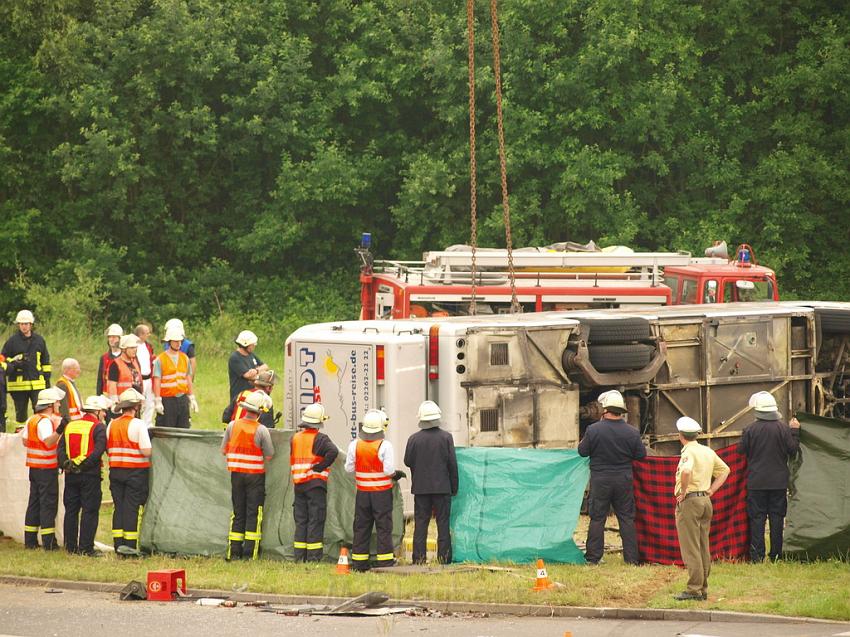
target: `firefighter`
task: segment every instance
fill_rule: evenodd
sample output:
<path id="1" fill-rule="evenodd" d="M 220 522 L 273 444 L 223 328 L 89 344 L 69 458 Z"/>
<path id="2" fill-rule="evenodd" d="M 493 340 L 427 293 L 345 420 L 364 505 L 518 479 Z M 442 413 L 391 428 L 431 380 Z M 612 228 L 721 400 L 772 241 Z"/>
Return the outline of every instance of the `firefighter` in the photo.
<path id="1" fill-rule="evenodd" d="M 292 438 L 290 444 L 290 463 L 294 489 L 294 503 L 293 508 L 295 525 L 294 542 L 294 556 L 296 561 L 317 562 L 323 557 L 323 542 L 327 503 L 327 485 L 330 469 L 339 452 L 337 448 L 326 434 L 318 432 L 328 418 L 321 403 L 312 403 L 304 409 L 299 426 L 300 430 Z"/>
<path id="2" fill-rule="evenodd" d="M 248 389 L 244 390 L 237 395 L 225 409 L 222 415 L 222 422 L 226 424 L 242 417 L 244 410 L 237 405 L 244 401 L 247 396 L 254 391 L 262 391 L 268 395 L 271 401 L 271 395 L 275 385 L 277 377 L 273 370 L 266 370 L 259 373 L 253 382 L 255 389 Z M 275 427 L 281 415 L 279 411 L 277 415 L 274 415 L 273 408 L 273 403 L 270 402 L 269 410 L 260 414 L 259 422 L 270 429 Z"/>
<path id="3" fill-rule="evenodd" d="M 106 333 L 108 346 L 107 352 L 100 357 L 97 376 L 96 391 L 98 395 L 105 394 L 108 386 L 108 373 L 113 361 L 119 357 L 121 353 L 120 346 L 120 340 L 123 335 L 123 328 L 117 324 L 111 324 L 107 329 Z"/>
<path id="4" fill-rule="evenodd" d="M 230 389 L 230 399 L 233 400 L 242 390 L 251 389 L 253 380 L 257 378 L 259 373 L 270 368 L 253 353 L 259 340 L 256 334 L 249 330 L 243 330 L 237 336 L 235 340 L 237 347 L 230 357 L 228 363 L 228 369 Z"/>
<path id="5" fill-rule="evenodd" d="M 369 548 L 373 523 L 377 534 L 377 552 L 375 566 L 386 567 L 395 565 L 392 536 L 393 482 L 406 475 L 401 471 L 396 471 L 392 444 L 385 439 L 385 430 L 388 425 L 388 418 L 382 410 L 371 409 L 365 415 L 357 438 L 350 443 L 346 454 L 345 471 L 355 474 L 356 495 L 353 531 L 352 569 L 361 572 L 369 570 Z"/>
<path id="6" fill-rule="evenodd" d="M 38 548 L 38 535 L 41 535 L 42 545 L 45 550 L 53 550 L 58 549 L 55 534 L 55 522 L 58 506 L 58 469 L 57 444 L 66 424 L 58 415 L 59 403 L 64 396 L 62 391 L 54 386 L 40 391 L 34 409 L 36 413 L 27 421 L 22 437 L 22 442 L 26 450 L 26 464 L 29 468 L 30 493 L 25 518 L 24 548 L 33 549 Z"/>
<path id="7" fill-rule="evenodd" d="M 154 362 L 153 375 L 153 389 L 156 414 L 156 426 L 190 428 L 189 407 L 197 413 L 200 409 L 193 394 L 193 383 L 190 373 L 190 364 L 188 356 L 180 350 L 184 337 L 182 330 L 176 327 L 171 327 L 164 333 L 170 348 L 158 355 Z"/>
<path id="8" fill-rule="evenodd" d="M 165 323 L 164 330 L 166 333 L 173 327 L 184 335 L 180 348 L 180 351 L 186 354 L 189 360 L 189 375 L 194 381 L 196 370 L 196 360 L 195 345 L 192 341 L 185 337 L 185 330 L 183 322 L 177 318 L 172 318 Z M 163 345 L 164 352 L 169 348 L 168 340 L 164 340 Z"/>
<path id="9" fill-rule="evenodd" d="M 6 432 L 7 391 L 6 390 L 6 373 L 7 363 L 4 355 L 0 354 L 0 433 Z"/>
<path id="10" fill-rule="evenodd" d="M 65 474 L 63 502 L 65 507 L 64 528 L 65 547 L 68 552 L 90 556 L 100 556 L 93 547 L 98 524 L 100 506 L 102 501 L 101 478 L 102 456 L 106 450 L 107 438 L 104 420 L 106 411 L 110 408 L 111 402 L 103 396 L 89 396 L 82 406 L 82 414 L 68 423 L 58 444 L 58 461 Z"/>
<path id="11" fill-rule="evenodd" d="M 57 381 L 55 386 L 65 392 L 65 396 L 60 403 L 60 412 L 62 416 L 70 421 L 78 419 L 82 417 L 82 399 L 76 386 L 75 381 L 81 374 L 81 368 L 79 363 L 76 359 L 70 358 L 65 358 L 62 363 L 62 375 Z"/>
<path id="12" fill-rule="evenodd" d="M 452 562 L 452 553 L 450 529 L 451 500 L 458 492 L 458 468 L 452 435 L 440 428 L 442 413 L 438 405 L 432 401 L 423 401 L 418 410 L 417 417 L 420 430 L 408 438 L 403 462 L 411 469 L 412 491 L 414 498 L 414 527 L 412 561 L 416 564 L 424 564 L 427 556 L 427 535 L 432 514 L 436 518 L 438 534 L 437 558 L 440 563 L 446 564 Z"/>
<path id="13" fill-rule="evenodd" d="M 112 363 L 107 374 L 107 393 L 113 402 L 117 402 L 118 396 L 131 387 L 142 394 L 143 388 L 143 383 L 141 369 L 136 354 L 140 342 L 137 336 L 131 333 L 122 336 L 119 343 L 120 355 Z"/>
<path id="14" fill-rule="evenodd" d="M 16 429 L 24 426 L 28 417 L 28 403 L 32 403 L 34 413 L 39 392 L 49 387 L 50 383 L 51 368 L 49 354 L 44 339 L 33 331 L 34 317 L 30 310 L 20 310 L 17 315 L 15 321 L 19 329 L 6 341 L 0 353 L 6 360 L 6 387 L 15 405 L 16 421 Z"/>
<path id="15" fill-rule="evenodd" d="M 269 430 L 258 421 L 260 414 L 268 408 L 269 398 L 264 392 L 254 391 L 239 405 L 245 412 L 243 417 L 228 424 L 220 450 L 226 458 L 227 467 L 231 477 L 231 491 L 233 510 L 228 538 L 227 560 L 247 558 L 257 560 L 259 553 L 265 492 L 265 463 L 273 458 L 274 451 Z"/>
<path id="16" fill-rule="evenodd" d="M 137 390 L 130 388 L 123 392 L 113 410 L 122 414 L 111 421 L 107 429 L 107 452 L 110 468 L 109 475 L 111 492 L 114 504 L 112 531 L 113 541 L 116 552 L 122 555 L 138 555 L 138 544 L 139 530 L 148 493 L 148 483 L 151 451 L 151 443 L 147 427 L 138 416 L 144 398 Z"/>

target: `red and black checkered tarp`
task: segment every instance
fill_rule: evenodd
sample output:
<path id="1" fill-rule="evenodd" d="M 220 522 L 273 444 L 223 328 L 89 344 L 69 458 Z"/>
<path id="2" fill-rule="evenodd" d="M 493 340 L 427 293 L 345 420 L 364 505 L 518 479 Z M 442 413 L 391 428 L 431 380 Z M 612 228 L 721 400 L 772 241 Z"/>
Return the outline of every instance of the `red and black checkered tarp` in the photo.
<path id="1" fill-rule="evenodd" d="M 682 565 L 681 556 L 675 521 L 675 509 L 676 501 L 673 495 L 676 470 L 679 461 L 677 457 L 648 457 L 633 464 L 636 516 L 635 520 L 641 562 Z M 712 559 L 746 559 L 749 551 L 749 534 L 746 504 L 746 458 L 732 445 L 718 451 L 718 455 L 729 465 L 731 472 L 725 484 L 712 498 L 713 510 L 710 537 Z"/>

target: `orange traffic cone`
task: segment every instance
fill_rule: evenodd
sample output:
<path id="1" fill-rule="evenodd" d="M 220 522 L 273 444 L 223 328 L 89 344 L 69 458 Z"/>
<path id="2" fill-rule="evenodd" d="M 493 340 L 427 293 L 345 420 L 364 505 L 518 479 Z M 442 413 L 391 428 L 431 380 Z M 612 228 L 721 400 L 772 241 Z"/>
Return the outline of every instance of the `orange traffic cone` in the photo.
<path id="1" fill-rule="evenodd" d="M 336 569 L 336 575 L 345 575 L 350 574 L 350 566 L 349 562 L 348 549 L 345 547 L 341 547 L 338 561 Z"/>
<path id="2" fill-rule="evenodd" d="M 548 576 L 544 563 L 542 559 L 537 559 L 537 575 L 535 584 L 532 589 L 533 590 L 538 592 L 555 588 L 554 584 L 551 581 Z"/>

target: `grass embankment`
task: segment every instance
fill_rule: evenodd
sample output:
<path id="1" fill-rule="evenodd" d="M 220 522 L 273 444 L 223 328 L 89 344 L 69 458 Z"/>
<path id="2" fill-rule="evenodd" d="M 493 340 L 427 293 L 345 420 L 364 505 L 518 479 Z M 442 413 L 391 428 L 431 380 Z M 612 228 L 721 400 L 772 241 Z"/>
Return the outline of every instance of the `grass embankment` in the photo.
<path id="1" fill-rule="evenodd" d="M 26 552 L 18 543 L 0 541 L 0 574 L 123 583 L 133 579 L 144 579 L 146 571 L 161 568 L 185 568 L 191 587 L 229 590 L 245 586 L 252 592 L 330 596 L 348 596 L 381 589 L 396 598 L 615 607 L 696 608 L 794 615 L 850 621 L 850 569 L 845 563 L 716 564 L 711 578 L 712 590 L 708 602 L 675 603 L 670 596 L 684 587 L 685 572 L 674 567 L 648 566 L 638 568 L 626 566 L 618 555 L 606 555 L 606 563 L 597 567 L 547 565 L 551 578 L 566 586 L 545 594 L 530 591 L 534 570 L 526 565 L 511 573 L 481 571 L 405 576 L 371 574 L 346 577 L 334 576 L 334 565 L 309 566 L 275 562 L 227 563 L 220 559 L 152 557 L 141 562 L 118 560 L 113 554 L 99 559 L 70 556 L 64 553 Z M 241 327 L 229 325 L 191 336 L 198 342 L 197 396 L 202 411 L 193 417 L 193 428 L 220 429 L 219 417 L 228 400 L 227 359 L 232 348 L 232 337 Z M 72 356 L 80 360 L 84 371 L 77 384 L 84 396 L 94 392 L 98 357 L 105 349 L 105 338 L 45 332 L 58 377 L 61 358 Z M 260 335 L 259 356 L 282 374 L 282 346 L 285 335 Z M 98 534 L 99 541 L 110 544 L 111 507 L 103 506 Z M 280 384 L 274 391 L 276 409 L 282 408 L 283 394 Z M 104 481 L 104 499 L 109 499 L 108 486 Z M 609 537 L 609 542 L 616 542 L 616 535 Z"/>
<path id="2" fill-rule="evenodd" d="M 9 575 L 124 583 L 133 579 L 144 580 L 146 571 L 164 568 L 185 568 L 190 587 L 230 590 L 247 588 L 249 592 L 330 596 L 353 596 L 374 590 L 384 591 L 396 599 L 545 604 L 576 606 L 688 608 L 780 614 L 850 621 L 850 569 L 843 563 L 717 564 L 712 575 L 712 588 L 708 602 L 675 603 L 670 596 L 682 589 L 686 573 L 674 567 L 654 566 L 628 567 L 616 556 L 606 557 L 606 563 L 595 567 L 547 565 L 550 577 L 566 586 L 550 592 L 534 593 L 531 589 L 535 572 L 531 566 L 520 566 L 511 572 L 486 570 L 403 576 L 374 573 L 344 577 L 334 575 L 334 564 L 304 565 L 276 562 L 230 563 L 214 558 L 176 558 L 156 556 L 140 561 L 119 560 L 113 555 L 95 559 L 40 551 L 30 552 L 11 542 L 1 542 L 0 547 L 0 572 Z"/>

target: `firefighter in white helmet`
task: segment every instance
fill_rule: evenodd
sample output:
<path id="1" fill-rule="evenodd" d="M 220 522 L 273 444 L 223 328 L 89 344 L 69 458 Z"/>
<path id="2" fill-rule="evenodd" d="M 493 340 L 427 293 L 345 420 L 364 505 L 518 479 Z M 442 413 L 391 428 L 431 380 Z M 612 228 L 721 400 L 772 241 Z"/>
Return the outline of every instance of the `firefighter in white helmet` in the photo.
<path id="1" fill-rule="evenodd" d="M 327 506 L 327 483 L 331 467 L 337 457 L 339 451 L 327 435 L 319 431 L 328 418 L 321 403 L 314 403 L 305 407 L 302 413 L 298 431 L 290 440 L 290 464 L 294 490 L 294 501 L 293 510 L 295 526 L 294 543 L 294 556 L 296 561 L 319 561 L 323 554 L 323 540 Z"/>
<path id="2" fill-rule="evenodd" d="M 396 470 L 392 444 L 385 439 L 385 431 L 389 424 L 387 415 L 382 410 L 372 409 L 365 414 L 357 439 L 353 440 L 348 446 L 345 464 L 346 471 L 355 474 L 356 493 L 354 522 L 353 526 L 352 569 L 361 573 L 370 569 L 369 548 L 373 524 L 376 530 L 377 542 L 376 568 L 395 565 L 392 536 L 393 526 L 392 516 L 393 508 L 393 482 L 405 476 L 404 472 Z"/>
<path id="3" fill-rule="evenodd" d="M 597 564 L 602 558 L 604 547 L 604 527 L 609 511 L 613 507 L 618 520 L 623 549 L 623 559 L 628 564 L 640 564 L 635 523 L 635 506 L 632 482 L 632 461 L 644 458 L 647 453 L 638 428 L 629 424 L 625 418 L 627 411 L 623 396 L 618 390 L 610 390 L 599 395 L 598 399 L 602 409 L 602 418 L 588 427 L 578 446 L 579 455 L 590 458 L 590 490 L 588 502 L 588 511 L 590 519 L 586 543 L 585 557 L 588 563 Z"/>
<path id="4" fill-rule="evenodd" d="M 29 481 L 30 489 L 25 518 L 24 544 L 26 548 L 33 549 L 38 548 L 38 536 L 41 535 L 42 545 L 45 550 L 53 550 L 58 548 L 55 535 L 55 520 L 58 508 L 58 462 L 57 449 L 59 439 L 63 432 L 67 422 L 58 415 L 60 402 L 64 396 L 64 392 L 56 387 L 50 387 L 39 392 L 33 416 L 29 418 L 21 437 L 22 443 L 26 449 L 26 465 L 29 469 Z"/>
<path id="5" fill-rule="evenodd" d="M 117 324 L 111 324 L 106 331 L 108 349 L 100 358 L 97 375 L 96 394 L 101 395 L 107 393 L 108 381 L 108 373 L 113 361 L 119 357 L 121 353 L 120 347 L 120 340 L 123 335 L 123 328 Z"/>
<path id="6" fill-rule="evenodd" d="M 108 372 L 107 392 L 112 402 L 117 402 L 118 396 L 131 387 L 142 393 L 143 389 L 143 383 L 141 369 L 136 355 L 140 342 L 137 336 L 131 333 L 122 336 L 119 343 L 120 356 L 112 362 Z"/>
<path id="7" fill-rule="evenodd" d="M 254 352 L 258 341 L 256 334 L 249 330 L 242 330 L 235 339 L 236 350 L 232 353 L 228 362 L 228 368 L 230 388 L 230 400 L 232 401 L 241 391 L 252 388 L 253 382 L 260 373 L 268 369 L 268 365 L 264 364 Z"/>
<path id="8" fill-rule="evenodd" d="M 164 328 L 164 332 L 168 332 L 170 328 L 175 328 L 184 335 L 180 350 L 188 356 L 190 368 L 190 375 L 194 381 L 196 370 L 196 350 L 194 342 L 187 338 L 184 323 L 179 318 L 173 318 L 166 321 Z M 166 351 L 169 349 L 169 343 L 163 336 L 163 350 Z"/>
<path id="9" fill-rule="evenodd" d="M 153 389 L 156 414 L 156 426 L 190 428 L 189 408 L 197 413 L 199 408 L 193 393 L 193 381 L 190 374 L 190 366 L 188 356 L 180 350 L 184 336 L 182 330 L 176 327 L 170 327 L 164 335 L 170 347 L 156 357 L 154 362 L 153 373 Z"/>
<path id="10" fill-rule="evenodd" d="M 263 509 L 265 494 L 265 465 L 275 454 L 269 430 L 259 422 L 260 414 L 269 409 L 270 399 L 263 391 L 254 391 L 238 406 L 243 409 L 243 416 L 227 425 L 220 452 L 226 457 L 227 467 L 231 477 L 232 512 L 226 559 L 258 559 L 262 532 Z"/>
<path id="11" fill-rule="evenodd" d="M 118 403 L 112 409 L 119 414 L 107 427 L 107 452 L 110 468 L 109 475 L 111 492 L 114 504 L 112 535 L 116 552 L 120 555 L 138 555 L 138 540 L 144 508 L 148 497 L 149 470 L 152 447 L 147 426 L 138 416 L 145 397 L 132 387 L 120 394 Z"/>
<path id="12" fill-rule="evenodd" d="M 28 418 L 28 404 L 32 405 L 34 412 L 40 391 L 49 387 L 52 368 L 46 344 L 41 335 L 34 332 L 34 316 L 30 310 L 20 310 L 15 319 L 18 330 L 10 336 L 0 351 L 0 358 L 5 364 L 6 390 L 11 396 L 15 406 L 16 429 L 24 426 Z M 5 409 L 2 415 L 5 430 Z"/>
<path id="13" fill-rule="evenodd" d="M 409 437 L 405 450 L 404 461 L 411 471 L 412 491 L 414 498 L 414 528 L 412 562 L 421 564 L 426 561 L 428 528 L 433 514 L 436 518 L 438 534 L 437 558 L 440 563 L 451 563 L 452 551 L 450 529 L 451 499 L 458 492 L 458 471 L 453 436 L 440 428 L 442 413 L 438 405 L 429 399 L 420 405 L 417 415 L 420 431 Z"/>

